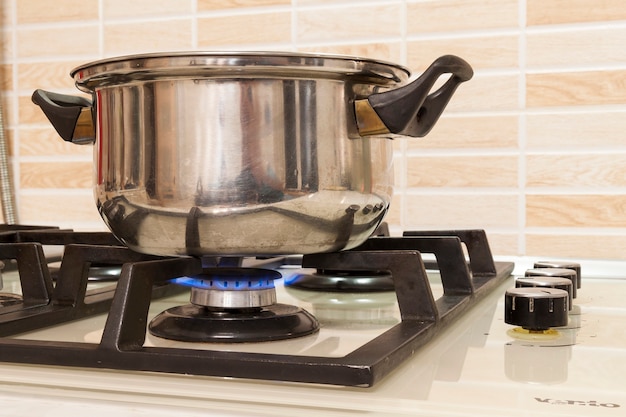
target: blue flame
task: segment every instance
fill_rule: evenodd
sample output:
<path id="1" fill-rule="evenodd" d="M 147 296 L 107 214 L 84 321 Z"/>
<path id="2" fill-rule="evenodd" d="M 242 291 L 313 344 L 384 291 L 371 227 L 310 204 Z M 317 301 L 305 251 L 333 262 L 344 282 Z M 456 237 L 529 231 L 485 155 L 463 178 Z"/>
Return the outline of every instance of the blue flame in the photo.
<path id="1" fill-rule="evenodd" d="M 174 279 L 170 281 L 180 285 L 205 289 L 226 290 L 231 291 L 258 290 L 274 288 L 274 279 L 279 278 L 280 274 L 275 271 L 267 271 L 267 273 L 259 272 L 256 269 L 249 274 L 234 274 L 230 271 L 224 271 L 224 274 L 214 270 L 209 274 L 202 274 L 194 276 L 185 276 Z"/>

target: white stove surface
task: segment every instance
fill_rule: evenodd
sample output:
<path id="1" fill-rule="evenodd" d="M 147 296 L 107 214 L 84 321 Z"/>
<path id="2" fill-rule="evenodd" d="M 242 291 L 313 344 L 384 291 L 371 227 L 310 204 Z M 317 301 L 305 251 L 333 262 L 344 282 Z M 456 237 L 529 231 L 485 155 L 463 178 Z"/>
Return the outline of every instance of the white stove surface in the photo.
<path id="1" fill-rule="evenodd" d="M 324 385 L 140 372 L 133 372 L 0 363 L 0 416 L 42 415 L 51 417 L 84 414 L 92 416 L 278 416 L 311 415 L 342 416 L 364 415 L 458 416 L 626 416 L 626 336 L 626 275 L 600 278 L 590 276 L 583 261 L 583 284 L 574 303 L 569 325 L 559 329 L 559 336 L 554 340 L 529 341 L 514 339 L 508 333 L 513 327 L 503 322 L 504 291 L 513 285 L 513 277 L 474 307 L 463 318 L 447 328 L 386 378 L 370 389 Z M 278 285 L 278 302 L 298 304 L 318 317 L 323 327 L 318 334 L 288 341 L 251 344 L 210 345 L 210 349 L 221 349 L 329 356 L 342 356 L 392 326 L 399 318 L 393 294 L 378 294 L 367 300 L 361 295 L 315 294 L 285 289 Z M 104 315 L 20 336 L 35 339 L 98 342 L 104 322 Z M 172 305 L 187 303 L 186 295 L 152 303 L 151 316 Z M 16 285 L 14 273 L 4 274 L 5 291 Z M 173 344 L 149 335 L 146 344 L 165 346 Z M 625 265 L 613 263 L 610 270 L 626 271 Z M 435 282 L 433 291 L 437 297 L 442 288 Z M 188 344 L 184 347 L 204 348 L 202 344 Z"/>

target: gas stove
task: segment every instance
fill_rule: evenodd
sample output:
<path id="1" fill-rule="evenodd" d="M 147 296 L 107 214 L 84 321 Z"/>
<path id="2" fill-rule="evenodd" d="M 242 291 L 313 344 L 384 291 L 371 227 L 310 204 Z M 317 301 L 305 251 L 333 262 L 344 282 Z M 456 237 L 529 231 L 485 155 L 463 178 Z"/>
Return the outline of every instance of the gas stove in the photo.
<path id="1" fill-rule="evenodd" d="M 494 262 L 484 230 L 406 232 L 404 237 L 390 237 L 384 230 L 358 248 L 338 253 L 266 258 L 165 258 L 135 253 L 122 246 L 108 233 L 82 233 L 43 227 L 22 228 L 5 226 L 0 232 L 0 254 L 5 263 L 0 314 L 0 405 L 19 414 L 35 407 L 44 407 L 51 416 L 96 409 L 121 415 L 200 415 L 284 415 L 303 414 L 348 415 L 356 412 L 385 415 L 618 415 L 626 405 L 626 386 L 621 377 L 625 372 L 626 337 L 621 324 L 626 314 L 620 295 L 626 284 L 622 278 L 600 279 L 586 277 L 575 298 L 566 300 L 565 322 L 549 329 L 517 330 L 528 326 L 506 319 L 505 310 L 516 285 L 513 262 Z"/>

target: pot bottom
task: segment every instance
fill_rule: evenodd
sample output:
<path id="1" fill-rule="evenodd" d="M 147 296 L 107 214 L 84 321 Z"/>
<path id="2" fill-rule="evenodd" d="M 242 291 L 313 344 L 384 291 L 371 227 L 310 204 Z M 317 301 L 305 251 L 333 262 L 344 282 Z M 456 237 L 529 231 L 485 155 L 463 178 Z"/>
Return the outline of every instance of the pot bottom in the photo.
<path id="1" fill-rule="evenodd" d="M 195 256 L 226 255 L 241 256 L 301 254 L 340 251 L 358 246 L 370 236 L 383 219 L 388 209 L 388 202 L 371 194 L 349 192 L 354 198 L 334 199 L 340 203 L 328 203 L 328 198 L 324 198 L 324 203 L 320 204 L 309 196 L 275 204 L 240 207 L 221 208 L 192 206 L 188 211 L 170 211 L 141 204 L 132 203 L 127 196 L 119 196 L 100 204 L 100 212 L 113 234 L 132 250 L 153 255 L 170 256 L 190 255 Z"/>

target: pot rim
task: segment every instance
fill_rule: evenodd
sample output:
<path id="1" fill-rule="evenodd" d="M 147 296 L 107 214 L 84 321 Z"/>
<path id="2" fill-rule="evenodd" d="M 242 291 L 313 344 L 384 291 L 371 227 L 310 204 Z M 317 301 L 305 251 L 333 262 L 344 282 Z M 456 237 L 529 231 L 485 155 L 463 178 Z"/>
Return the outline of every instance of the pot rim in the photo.
<path id="1" fill-rule="evenodd" d="M 340 55 L 309 53 L 269 52 L 233 52 L 202 51 L 198 52 L 176 52 L 137 54 L 114 57 L 95 61 L 81 65 L 73 69 L 70 73 L 79 88 L 89 90 L 106 85 L 122 84 L 133 81 L 183 77 L 194 78 L 232 77 L 239 78 L 268 77 L 273 78 L 318 78 L 345 79 L 349 77 L 370 83 L 383 84 L 396 84 L 405 82 L 411 75 L 410 69 L 398 64 L 368 58 Z"/>

